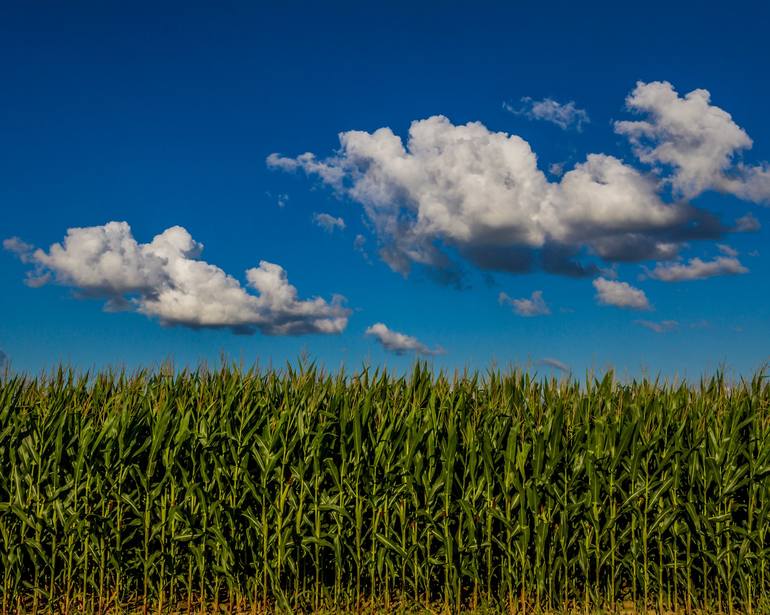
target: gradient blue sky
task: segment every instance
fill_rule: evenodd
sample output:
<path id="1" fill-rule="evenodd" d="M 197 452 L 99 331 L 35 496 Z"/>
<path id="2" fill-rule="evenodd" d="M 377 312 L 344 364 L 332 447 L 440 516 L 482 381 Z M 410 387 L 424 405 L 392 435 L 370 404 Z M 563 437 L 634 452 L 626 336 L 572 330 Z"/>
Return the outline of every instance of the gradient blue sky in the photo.
<path id="1" fill-rule="evenodd" d="M 462 289 L 437 282 L 434 267 L 416 265 L 406 277 L 392 270 L 377 254 L 378 237 L 359 202 L 308 174 L 269 168 L 265 159 L 274 152 L 291 157 L 310 151 L 322 159 L 339 149 L 339 132 L 387 127 L 405 139 L 411 122 L 442 114 L 455 125 L 479 120 L 490 131 L 516 134 L 529 143 L 542 171 L 559 162 L 567 171 L 593 151 L 617 157 L 647 175 L 653 169 L 637 160 L 627 139 L 612 129 L 615 120 L 640 120 L 623 103 L 637 82 L 669 81 L 681 96 L 702 87 L 754 141 L 741 158 L 749 167 L 770 159 L 769 5 L 758 2 L 706 3 L 505 3 L 481 2 L 297 3 L 63 3 L 5 3 L 0 11 L 0 239 L 16 237 L 43 249 L 62 241 L 68 229 L 128 221 L 137 242 L 146 243 L 169 227 L 180 225 L 206 247 L 200 257 L 245 283 L 244 271 L 264 260 L 282 265 L 302 299 L 343 294 L 351 311 L 345 331 L 331 335 L 236 335 L 229 329 L 167 326 L 134 311 L 107 312 L 102 299 L 80 299 L 71 284 L 25 285 L 30 265 L 0 250 L 0 347 L 17 370 L 38 371 L 62 361 L 77 367 L 154 365 L 171 357 L 179 365 L 218 361 L 221 353 L 246 363 L 281 364 L 305 352 L 329 367 L 357 368 L 365 362 L 403 368 L 412 363 L 415 353 L 393 354 L 364 331 L 378 321 L 445 353 L 429 358 L 436 366 L 452 368 L 532 364 L 542 374 L 552 369 L 537 362 L 554 358 L 577 373 L 614 366 L 620 373 L 698 376 L 722 366 L 746 375 L 770 359 L 769 213 L 767 206 L 708 189 L 690 199 L 694 206 L 714 213 L 727 225 L 750 212 L 762 226 L 758 231 L 687 243 L 679 250 L 682 261 L 716 258 L 719 244 L 731 245 L 748 273 L 675 283 L 640 277 L 656 260 L 619 264 L 617 278 L 643 290 L 655 310 L 638 311 L 597 304 L 592 277 L 575 278 L 534 271 L 522 274 L 487 271 L 452 253 L 463 275 Z M 525 110 L 524 98 L 572 103 L 591 117 L 580 131 L 505 110 L 503 102 Z M 528 297 L 541 290 L 551 314 L 524 318 L 498 299 L 501 292 L 512 298 Z M 321 211 L 344 219 L 346 228 L 327 233 L 312 220 Z M 638 320 L 677 322 L 660 334 L 639 324 Z M 353 245 L 359 233 L 365 237 L 369 261 Z"/>

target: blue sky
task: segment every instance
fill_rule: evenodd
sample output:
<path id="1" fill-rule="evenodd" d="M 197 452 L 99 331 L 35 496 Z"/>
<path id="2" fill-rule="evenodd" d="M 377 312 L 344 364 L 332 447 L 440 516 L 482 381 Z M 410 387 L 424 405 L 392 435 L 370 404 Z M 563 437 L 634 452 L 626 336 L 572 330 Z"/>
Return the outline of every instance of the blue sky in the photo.
<path id="1" fill-rule="evenodd" d="M 721 367 L 746 375 L 770 359 L 768 216 L 770 142 L 767 4 L 734 2 L 727 13 L 719 4 L 645 2 L 644 7 L 553 2 L 542 8 L 504 3 L 284 3 L 217 4 L 94 3 L 3 6 L 0 18 L 0 239 L 16 238 L 0 254 L 0 348 L 18 370 L 40 371 L 61 361 L 83 369 L 94 366 L 217 363 L 221 354 L 248 364 L 280 365 L 305 353 L 331 368 L 371 364 L 405 368 L 419 355 L 446 368 L 529 365 L 545 374 L 561 363 L 578 375 L 612 366 L 621 373 L 699 376 Z M 78 227 L 69 244 L 58 252 L 50 247 Z M 578 263 L 582 277 L 563 272 Z"/>

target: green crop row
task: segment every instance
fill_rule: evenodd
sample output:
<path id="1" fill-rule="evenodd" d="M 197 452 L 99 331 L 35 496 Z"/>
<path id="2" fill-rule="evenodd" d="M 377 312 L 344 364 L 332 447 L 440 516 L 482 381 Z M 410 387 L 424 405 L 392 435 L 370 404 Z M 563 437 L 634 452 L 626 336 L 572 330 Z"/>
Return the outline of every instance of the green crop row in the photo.
<path id="1" fill-rule="evenodd" d="M 37 378 L 6 375 L 0 382 L 0 578 L 3 612 L 114 612 L 129 605 L 147 611 L 232 609 L 251 610 L 356 610 L 375 603 L 389 609 L 424 606 L 454 611 L 470 608 L 520 611 L 569 607 L 611 608 L 623 602 L 654 609 L 767 610 L 770 586 L 770 387 L 764 374 L 730 385 L 720 376 L 697 383 L 619 382 L 610 375 L 585 382 L 538 380 L 520 372 L 444 376 L 418 365 L 403 378 L 379 371 L 329 375 L 311 366 L 264 372 L 224 367 L 216 371 L 76 374 L 63 370 Z"/>

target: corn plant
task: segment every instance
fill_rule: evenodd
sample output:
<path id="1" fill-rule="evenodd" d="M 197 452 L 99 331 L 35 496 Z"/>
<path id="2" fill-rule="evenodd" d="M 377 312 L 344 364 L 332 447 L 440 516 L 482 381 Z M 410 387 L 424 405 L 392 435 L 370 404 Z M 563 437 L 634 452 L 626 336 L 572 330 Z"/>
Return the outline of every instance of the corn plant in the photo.
<path id="1" fill-rule="evenodd" d="M 698 382 L 618 381 L 612 374 L 580 381 L 538 379 L 524 372 L 436 373 L 419 363 L 405 376 L 378 370 L 330 374 L 311 364 L 277 370 L 242 369 L 225 364 L 217 370 L 80 373 L 62 368 L 38 377 L 7 374 L 0 379 L 0 603 L 3 612 L 172 612 L 361 611 L 373 608 L 515 611 L 614 609 L 623 602 L 654 610 L 764 611 L 770 607 L 770 386 L 764 373 L 730 384 L 721 374 Z"/>

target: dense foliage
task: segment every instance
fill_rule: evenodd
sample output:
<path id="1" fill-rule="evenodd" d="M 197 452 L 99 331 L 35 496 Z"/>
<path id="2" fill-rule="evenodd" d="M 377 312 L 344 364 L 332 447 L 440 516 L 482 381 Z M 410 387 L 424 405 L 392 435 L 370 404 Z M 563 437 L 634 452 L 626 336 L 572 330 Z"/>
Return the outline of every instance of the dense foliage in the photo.
<path id="1" fill-rule="evenodd" d="M 263 372 L 225 367 L 218 371 L 75 374 L 64 370 L 39 378 L 6 375 L 0 382 L 0 577 L 3 613 L 48 608 L 97 611 L 129 604 L 147 609 L 236 607 L 246 609 L 355 609 L 367 605 L 442 604 L 449 610 L 487 605 L 497 609 L 562 608 L 566 605 L 611 605 L 626 601 L 655 608 L 763 609 L 770 590 L 770 386 L 763 374 L 730 387 L 720 376 L 697 384 L 619 383 L 611 375 L 584 383 L 535 380 L 520 372 L 444 377 L 417 365 L 406 378 L 366 371 L 353 375 L 327 375 L 312 367 Z"/>

